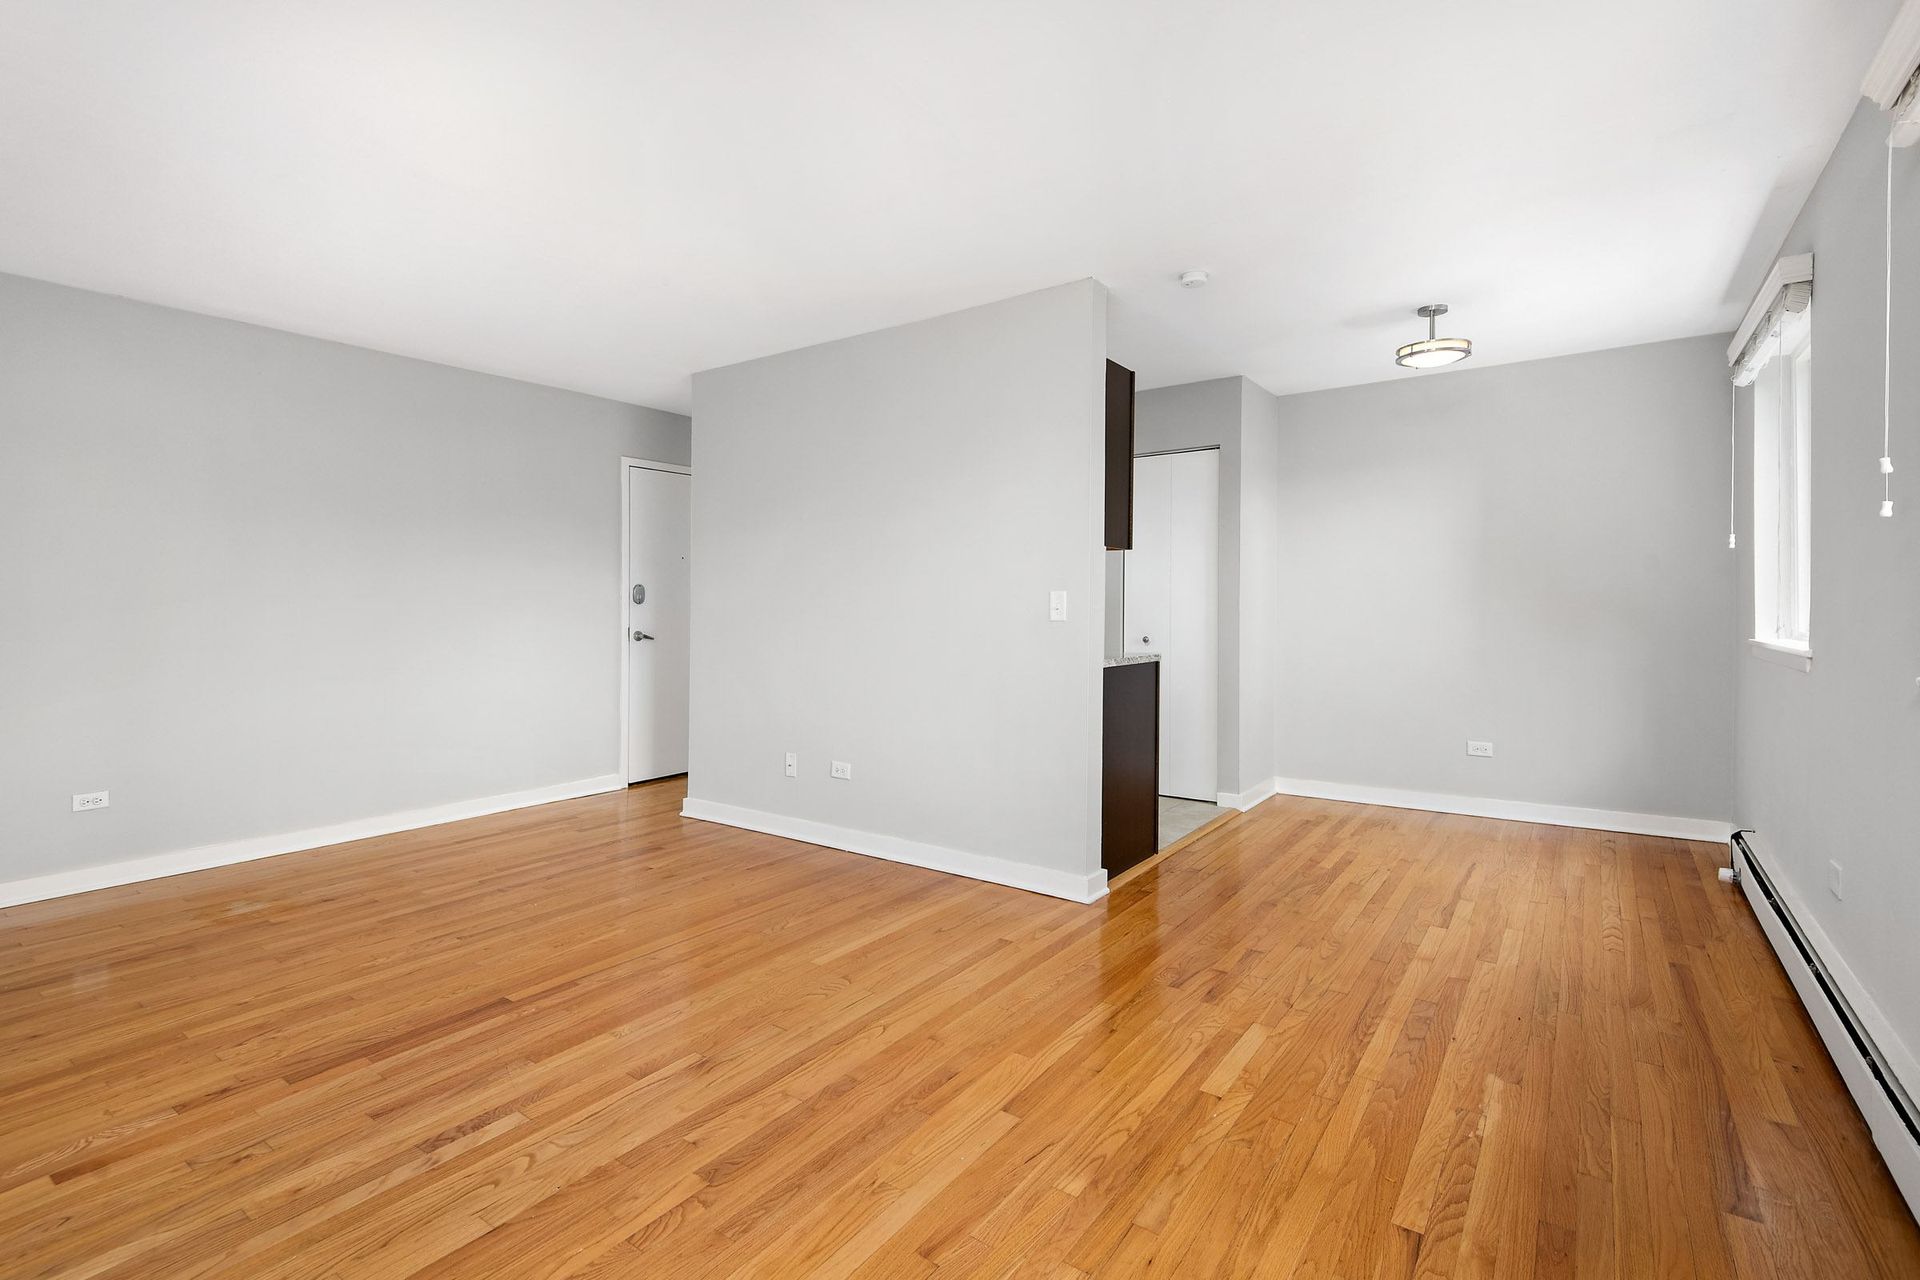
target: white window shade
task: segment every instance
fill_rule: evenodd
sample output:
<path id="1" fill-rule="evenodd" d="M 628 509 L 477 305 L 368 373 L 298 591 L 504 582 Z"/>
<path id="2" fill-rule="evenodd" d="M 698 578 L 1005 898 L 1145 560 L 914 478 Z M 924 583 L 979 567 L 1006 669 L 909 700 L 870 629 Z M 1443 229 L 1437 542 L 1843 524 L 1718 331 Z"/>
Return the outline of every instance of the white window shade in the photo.
<path id="1" fill-rule="evenodd" d="M 1771 274 L 1768 283 L 1774 287 L 1757 297 L 1729 350 L 1732 381 L 1738 386 L 1750 386 L 1781 345 L 1774 340 L 1784 327 L 1806 313 L 1812 301 L 1811 255 L 1805 255 L 1805 278 L 1777 281 Z M 1775 274 L 1781 274 L 1781 266 L 1776 265 Z"/>
<path id="2" fill-rule="evenodd" d="M 1749 386 L 1775 352 L 1773 339 L 1787 319 L 1805 312 L 1812 303 L 1812 253 L 1796 253 L 1777 262 L 1747 308 L 1747 314 L 1734 334 L 1734 342 L 1726 347 L 1726 360 L 1734 375 L 1734 386 Z"/>
<path id="3" fill-rule="evenodd" d="M 1916 70 L 1892 109 L 1894 117 L 1889 138 L 1889 147 L 1908 147 L 1920 142 L 1920 70 Z"/>
<path id="4" fill-rule="evenodd" d="M 1764 343 L 1771 360 L 1763 376 L 1754 382 L 1754 574 L 1755 640 L 1805 651 L 1809 643 L 1809 609 L 1813 350 L 1810 312 L 1789 313 Z"/>
<path id="5" fill-rule="evenodd" d="M 1907 0 L 1893 21 L 1863 80 L 1861 92 L 1883 110 L 1897 110 L 1901 97 L 1909 93 L 1916 69 L 1920 67 L 1920 0 Z"/>

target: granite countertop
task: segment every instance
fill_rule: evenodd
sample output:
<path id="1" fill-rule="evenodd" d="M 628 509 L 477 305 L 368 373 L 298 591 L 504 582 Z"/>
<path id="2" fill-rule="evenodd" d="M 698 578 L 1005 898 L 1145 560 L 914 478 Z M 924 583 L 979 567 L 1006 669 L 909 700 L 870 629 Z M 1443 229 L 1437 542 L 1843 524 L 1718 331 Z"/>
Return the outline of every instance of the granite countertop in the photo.
<path id="1" fill-rule="evenodd" d="M 1102 662 L 1102 667 L 1110 667 L 1155 662 L 1160 661 L 1160 655 L 1151 653 L 1131 654 L 1105 657 Z"/>

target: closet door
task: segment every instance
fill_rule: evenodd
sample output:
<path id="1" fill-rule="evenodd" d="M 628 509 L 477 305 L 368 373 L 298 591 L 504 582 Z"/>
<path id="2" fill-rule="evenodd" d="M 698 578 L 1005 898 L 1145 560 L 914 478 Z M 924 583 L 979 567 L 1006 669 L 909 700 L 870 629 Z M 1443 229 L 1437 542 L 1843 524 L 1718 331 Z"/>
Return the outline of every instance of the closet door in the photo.
<path id="1" fill-rule="evenodd" d="M 1170 613 L 1171 487 L 1172 469 L 1165 465 L 1165 457 L 1136 458 L 1133 463 L 1133 544 L 1126 554 L 1123 608 L 1125 654 L 1164 654 Z"/>
<path id="2" fill-rule="evenodd" d="M 1126 652 L 1160 655 L 1160 793 L 1216 803 L 1218 794 L 1218 529 L 1219 499 L 1218 450 L 1209 449 L 1136 458 L 1134 546 L 1127 554 L 1123 611 Z"/>

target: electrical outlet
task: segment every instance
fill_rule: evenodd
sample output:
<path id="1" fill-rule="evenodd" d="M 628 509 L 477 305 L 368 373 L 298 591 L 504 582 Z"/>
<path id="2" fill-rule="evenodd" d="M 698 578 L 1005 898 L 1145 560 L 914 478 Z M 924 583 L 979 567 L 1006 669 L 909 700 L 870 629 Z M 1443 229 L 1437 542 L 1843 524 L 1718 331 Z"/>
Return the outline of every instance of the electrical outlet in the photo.
<path id="1" fill-rule="evenodd" d="M 109 794 L 106 790 L 89 793 L 72 794 L 72 811 L 79 812 L 109 808 Z"/>
<path id="2" fill-rule="evenodd" d="M 785 753 L 785 775 L 788 777 L 797 777 L 797 754 L 792 752 Z"/>
<path id="3" fill-rule="evenodd" d="M 850 780 L 852 776 L 850 763 L 843 761 L 833 761 L 831 767 L 831 776 L 836 779 Z"/>
<path id="4" fill-rule="evenodd" d="M 1494 757 L 1494 748 L 1492 742 L 1484 741 L 1468 740 L 1466 744 L 1466 751 L 1469 756 L 1489 758 Z"/>
<path id="5" fill-rule="evenodd" d="M 1843 876 L 1841 864 L 1836 861 L 1829 861 L 1827 887 L 1834 898 L 1839 899 L 1843 898 Z"/>

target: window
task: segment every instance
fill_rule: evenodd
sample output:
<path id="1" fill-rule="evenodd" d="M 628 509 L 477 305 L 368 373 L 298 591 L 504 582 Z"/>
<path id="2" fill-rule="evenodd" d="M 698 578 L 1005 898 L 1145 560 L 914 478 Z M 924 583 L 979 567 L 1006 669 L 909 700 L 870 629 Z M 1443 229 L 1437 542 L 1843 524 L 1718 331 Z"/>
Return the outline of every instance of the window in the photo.
<path id="1" fill-rule="evenodd" d="M 1810 654 L 1810 510 L 1812 346 L 1810 309 L 1784 314 L 1768 345 L 1773 347 L 1754 379 L 1754 632 L 1755 645 L 1804 658 Z"/>

